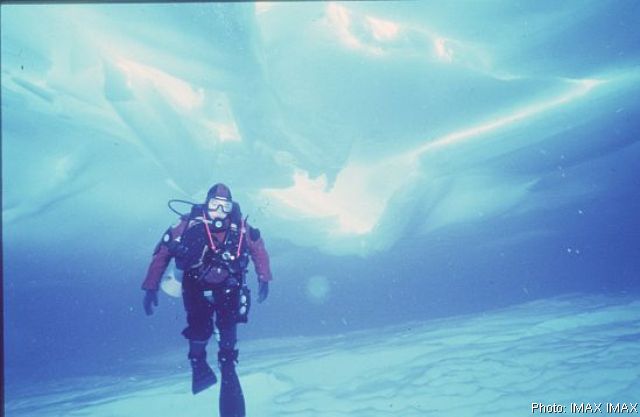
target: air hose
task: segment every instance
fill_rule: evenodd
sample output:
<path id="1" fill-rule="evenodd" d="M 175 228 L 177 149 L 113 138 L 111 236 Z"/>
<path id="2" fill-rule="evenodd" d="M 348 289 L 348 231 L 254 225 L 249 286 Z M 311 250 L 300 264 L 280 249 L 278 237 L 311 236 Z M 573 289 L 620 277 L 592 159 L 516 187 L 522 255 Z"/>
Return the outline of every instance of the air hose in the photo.
<path id="1" fill-rule="evenodd" d="M 196 205 L 198 203 L 194 203 L 186 200 L 176 199 L 172 199 L 167 202 L 169 209 L 178 215 L 182 217 L 183 216 L 187 216 L 191 211 L 190 209 L 189 212 L 185 214 L 178 211 L 171 205 L 174 203 L 178 203 L 190 205 L 192 207 Z"/>

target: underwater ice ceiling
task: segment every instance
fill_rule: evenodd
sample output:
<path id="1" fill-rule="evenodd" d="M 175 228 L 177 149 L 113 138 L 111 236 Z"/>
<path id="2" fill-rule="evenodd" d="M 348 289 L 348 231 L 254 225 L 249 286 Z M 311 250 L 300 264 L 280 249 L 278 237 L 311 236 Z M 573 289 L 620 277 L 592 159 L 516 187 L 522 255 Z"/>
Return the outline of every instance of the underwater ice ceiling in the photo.
<path id="1" fill-rule="evenodd" d="M 247 214 L 271 237 L 340 254 L 368 254 L 387 249 L 399 239 L 411 218 L 420 220 L 415 233 L 424 234 L 457 223 L 483 221 L 504 212 L 525 213 L 587 198 L 600 191 L 589 186 L 589 176 L 549 177 L 560 169 L 569 173 L 638 145 L 636 137 L 618 133 L 611 126 L 628 127 L 638 109 L 640 32 L 635 25 L 640 14 L 637 3 L 591 2 L 572 3 L 530 2 L 322 2 L 89 5 L 2 5 L 3 219 L 7 234 L 26 239 L 16 231 L 36 217 L 51 223 L 70 213 L 80 220 L 64 227 L 72 234 L 83 230 L 95 217 L 124 219 L 126 229 L 156 227 L 171 218 L 163 203 L 171 197 L 201 200 L 212 182 L 228 182 Z"/>

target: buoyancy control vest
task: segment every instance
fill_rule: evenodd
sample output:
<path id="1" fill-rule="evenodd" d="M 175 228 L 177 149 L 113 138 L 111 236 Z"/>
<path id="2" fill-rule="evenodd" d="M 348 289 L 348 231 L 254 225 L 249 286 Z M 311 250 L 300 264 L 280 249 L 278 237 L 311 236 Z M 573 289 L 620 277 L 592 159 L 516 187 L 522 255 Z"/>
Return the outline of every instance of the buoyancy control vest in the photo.
<path id="1" fill-rule="evenodd" d="M 198 269 L 221 268 L 227 270 L 230 276 L 242 277 L 247 269 L 249 258 L 246 241 L 247 237 L 247 230 L 246 219 L 243 220 L 239 204 L 234 201 L 232 211 L 224 221 L 210 220 L 206 214 L 206 206 L 197 204 L 193 206 L 189 215 L 181 218 L 188 223 L 181 235 L 173 241 L 170 250 L 175 259 L 176 267 L 184 272 Z M 221 242 L 217 240 L 213 233 L 224 231 L 224 236 Z"/>

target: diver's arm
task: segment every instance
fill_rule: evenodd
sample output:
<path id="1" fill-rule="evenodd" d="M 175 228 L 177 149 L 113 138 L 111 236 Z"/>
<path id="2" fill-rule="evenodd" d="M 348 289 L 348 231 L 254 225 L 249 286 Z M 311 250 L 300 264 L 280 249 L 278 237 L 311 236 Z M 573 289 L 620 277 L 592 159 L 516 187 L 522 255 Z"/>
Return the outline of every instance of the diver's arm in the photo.
<path id="1" fill-rule="evenodd" d="M 182 220 L 177 225 L 170 228 L 165 233 L 156 247 L 145 278 L 142 284 L 142 289 L 156 291 L 159 289 L 159 284 L 164 273 L 171 260 L 172 255 L 169 249 L 169 244 L 178 237 L 180 236 L 186 227 L 186 220 Z"/>
<path id="2" fill-rule="evenodd" d="M 268 283 L 273 279 L 270 267 L 269 255 L 265 247 L 264 240 L 261 238 L 259 230 L 248 225 L 247 226 L 247 247 L 257 275 L 259 283 L 260 282 Z"/>
<path id="3" fill-rule="evenodd" d="M 153 290 L 157 291 L 159 288 L 159 284 L 164 273 L 171 259 L 171 257 L 167 245 L 159 245 L 153 256 L 152 260 L 148 268 L 146 276 L 142 286 L 142 290 Z"/>

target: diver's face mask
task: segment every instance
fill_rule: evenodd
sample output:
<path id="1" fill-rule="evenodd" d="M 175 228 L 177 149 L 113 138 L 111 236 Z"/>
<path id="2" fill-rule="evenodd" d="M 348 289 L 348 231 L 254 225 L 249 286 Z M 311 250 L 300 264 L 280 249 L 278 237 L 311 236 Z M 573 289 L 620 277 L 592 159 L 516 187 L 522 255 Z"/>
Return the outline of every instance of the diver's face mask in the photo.
<path id="1" fill-rule="evenodd" d="M 213 197 L 208 202 L 208 210 L 209 216 L 213 219 L 222 219 L 226 218 L 228 214 L 232 212 L 233 205 L 232 201 L 228 200 L 218 197 Z"/>

